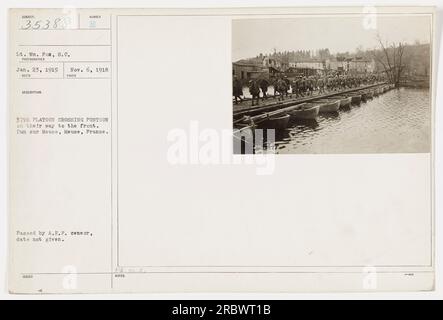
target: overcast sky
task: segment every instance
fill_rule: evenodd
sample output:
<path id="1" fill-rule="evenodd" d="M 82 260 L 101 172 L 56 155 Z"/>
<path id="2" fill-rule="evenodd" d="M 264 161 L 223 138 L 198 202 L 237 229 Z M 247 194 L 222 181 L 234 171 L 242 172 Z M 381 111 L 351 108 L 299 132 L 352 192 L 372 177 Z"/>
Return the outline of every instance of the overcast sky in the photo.
<path id="1" fill-rule="evenodd" d="M 331 53 L 353 51 L 360 45 L 365 49 L 371 49 L 378 45 L 376 36 L 378 32 L 383 40 L 396 42 L 401 41 L 413 43 L 417 40 L 423 43 L 429 43 L 431 38 L 431 16 L 417 15 L 402 16 L 377 16 L 376 23 L 376 29 L 368 29 L 363 27 L 363 18 L 354 16 L 328 17 L 310 17 L 283 19 L 272 18 L 268 19 L 250 19 L 234 20 L 232 26 L 232 61 L 272 52 L 274 48 L 278 51 L 293 50 L 315 50 L 321 48 L 329 48 Z"/>

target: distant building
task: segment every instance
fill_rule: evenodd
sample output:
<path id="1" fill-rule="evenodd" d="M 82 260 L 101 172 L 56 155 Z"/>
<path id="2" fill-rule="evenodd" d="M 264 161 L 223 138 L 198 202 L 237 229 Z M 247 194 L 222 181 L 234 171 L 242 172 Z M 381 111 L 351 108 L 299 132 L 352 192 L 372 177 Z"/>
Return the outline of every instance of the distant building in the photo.
<path id="1" fill-rule="evenodd" d="M 265 57 L 264 58 L 262 62 L 263 66 L 264 67 L 269 68 L 269 67 L 273 68 L 277 70 L 282 70 L 283 66 L 283 64 L 281 60 L 280 59 L 268 56 L 267 56 Z"/>
<path id="2" fill-rule="evenodd" d="M 340 72 L 345 72 L 347 69 L 347 63 L 345 58 L 343 57 L 337 57 L 334 59 L 328 60 L 327 63 L 327 69 L 328 69 Z"/>
<path id="3" fill-rule="evenodd" d="M 262 76 L 269 77 L 269 70 L 263 67 L 262 63 L 257 63 L 253 61 L 245 60 L 240 60 L 232 64 L 233 75 L 237 76 L 238 79 L 246 81 L 258 78 Z"/>
<path id="4" fill-rule="evenodd" d="M 305 75 L 310 75 L 323 74 L 325 71 L 325 61 L 317 59 L 308 59 L 300 60 L 302 59 L 298 59 L 289 62 L 289 69 L 293 72 Z"/>
<path id="5" fill-rule="evenodd" d="M 275 75 L 279 73 L 284 72 L 289 68 L 289 64 L 279 58 L 271 56 L 265 56 L 262 61 L 262 63 L 263 67 L 267 68 L 269 72 L 270 75 Z"/>
<path id="6" fill-rule="evenodd" d="M 323 70 L 324 68 L 324 62 L 321 60 L 317 60 L 314 59 L 310 60 L 294 61 L 289 63 L 289 67 L 299 68 L 303 68 L 319 70 Z"/>
<path id="7" fill-rule="evenodd" d="M 347 61 L 347 70 L 348 72 L 367 73 L 374 72 L 375 68 L 375 61 L 372 59 L 368 59 L 361 57 L 356 57 Z"/>
<path id="8" fill-rule="evenodd" d="M 361 57 L 348 58 L 342 57 L 337 57 L 329 61 L 327 67 L 328 69 L 336 71 L 340 73 L 342 72 L 353 73 L 367 73 L 375 71 L 375 61 L 372 59 L 368 59 Z"/>
<path id="9" fill-rule="evenodd" d="M 288 69 L 289 65 L 277 57 L 269 56 L 263 56 L 261 55 L 254 58 L 244 59 L 232 63 L 233 69 L 233 75 L 236 75 L 238 79 L 243 80 L 251 80 L 256 79 L 260 77 L 271 77 L 281 73 Z"/>

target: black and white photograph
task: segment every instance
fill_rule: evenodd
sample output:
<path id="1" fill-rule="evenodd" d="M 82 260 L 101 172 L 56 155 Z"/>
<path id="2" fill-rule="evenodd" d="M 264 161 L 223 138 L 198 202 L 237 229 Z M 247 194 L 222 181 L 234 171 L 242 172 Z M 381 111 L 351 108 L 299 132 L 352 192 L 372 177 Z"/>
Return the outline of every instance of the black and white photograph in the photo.
<path id="1" fill-rule="evenodd" d="M 254 153 L 264 146 L 282 154 L 387 153 L 428 153 L 431 149 L 431 90 L 432 20 L 430 15 L 421 14 L 395 15 L 385 15 L 369 11 L 360 15 L 325 15 L 289 18 L 237 19 L 232 22 L 232 79 L 234 146 L 234 153 Z M 262 145 L 264 130 L 273 136 Z"/>

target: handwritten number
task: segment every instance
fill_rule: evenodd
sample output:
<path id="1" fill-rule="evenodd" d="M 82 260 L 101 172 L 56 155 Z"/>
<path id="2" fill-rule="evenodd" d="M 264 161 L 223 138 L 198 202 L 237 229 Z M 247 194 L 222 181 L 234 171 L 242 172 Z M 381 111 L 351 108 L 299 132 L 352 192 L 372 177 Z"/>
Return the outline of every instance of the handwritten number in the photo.
<path id="1" fill-rule="evenodd" d="M 30 28 L 31 26 L 31 20 L 26 20 L 26 24 L 22 27 L 22 29 L 26 30 Z"/>
<path id="2" fill-rule="evenodd" d="M 41 25 L 40 23 L 42 22 L 39 20 L 35 22 L 33 28 L 35 30 L 36 30 L 40 29 Z"/>
<path id="3" fill-rule="evenodd" d="M 56 18 L 54 21 L 54 25 L 53 28 L 56 29 L 58 28 L 58 25 L 61 20 L 60 18 Z"/>
<path id="4" fill-rule="evenodd" d="M 20 28 L 23 30 L 31 30 L 29 29 L 36 30 L 41 30 L 39 29 L 46 30 L 51 29 L 51 25 L 53 30 L 54 29 L 64 29 L 65 27 L 64 22 L 63 24 L 63 19 L 59 18 L 57 18 L 53 20 L 53 21 L 49 19 L 43 20 L 38 20 L 34 22 L 31 20 L 26 20 L 25 24 Z"/>

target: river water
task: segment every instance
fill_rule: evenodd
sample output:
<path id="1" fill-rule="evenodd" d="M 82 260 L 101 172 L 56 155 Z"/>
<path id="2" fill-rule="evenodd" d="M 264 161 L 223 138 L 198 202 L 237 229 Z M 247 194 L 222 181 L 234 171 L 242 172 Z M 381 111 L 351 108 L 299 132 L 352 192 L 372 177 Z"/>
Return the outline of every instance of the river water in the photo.
<path id="1" fill-rule="evenodd" d="M 278 153 L 417 153 L 430 152 L 431 146 L 431 111 L 429 90 L 419 89 L 402 88 L 391 90 L 347 110 L 341 110 L 336 114 L 320 114 L 316 121 L 292 122 L 287 129 L 276 132 L 276 148 Z"/>

